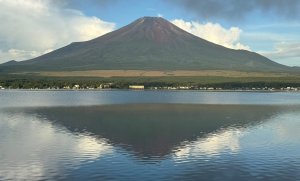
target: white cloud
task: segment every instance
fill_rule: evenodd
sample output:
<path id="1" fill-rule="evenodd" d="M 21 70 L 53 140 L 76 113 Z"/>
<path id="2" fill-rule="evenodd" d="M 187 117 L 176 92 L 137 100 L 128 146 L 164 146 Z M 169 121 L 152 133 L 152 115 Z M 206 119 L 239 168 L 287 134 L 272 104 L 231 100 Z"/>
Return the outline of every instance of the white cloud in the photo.
<path id="1" fill-rule="evenodd" d="M 277 58 L 295 57 L 298 57 L 300 60 L 300 43 L 289 43 L 283 42 L 275 45 L 275 49 L 274 51 L 270 51 L 260 52 L 263 54 L 270 57 Z"/>
<path id="2" fill-rule="evenodd" d="M 36 57 L 49 52 L 53 51 L 54 50 L 50 49 L 43 51 L 42 50 L 40 51 L 22 50 L 14 49 L 10 49 L 4 52 L 1 49 L 0 52 L 0 62 L 1 64 L 1 60 L 22 60 L 28 58 Z"/>
<path id="3" fill-rule="evenodd" d="M 208 23 L 202 24 L 198 22 L 193 21 L 191 22 L 185 21 L 181 19 L 176 19 L 170 22 L 172 22 L 172 23 L 186 31 L 194 35 L 214 43 L 224 46 L 228 48 L 237 49 L 241 49 L 250 50 L 250 47 L 243 44 L 239 42 L 242 31 L 240 28 L 236 27 L 232 27 L 228 29 L 227 29 L 216 23 Z"/>
<path id="4" fill-rule="evenodd" d="M 300 43 L 296 42 L 283 42 L 275 44 L 274 50 L 268 51 L 259 51 L 259 53 L 271 59 L 283 64 L 291 66 L 300 66 Z"/>
<path id="5" fill-rule="evenodd" d="M 300 66 L 300 42 L 299 44 L 300 39 L 299 39 L 298 35 L 292 32 L 286 33 L 288 32 L 277 32 L 276 27 L 274 27 L 275 32 L 269 32 L 265 31 L 257 32 L 247 32 L 243 33 L 243 40 L 248 42 L 255 51 L 262 55 L 267 57 L 275 62 L 289 66 Z M 297 26 L 295 25 L 290 25 L 293 26 Z M 290 27 L 287 28 L 291 29 Z"/>
<path id="6" fill-rule="evenodd" d="M 96 17 L 87 16 L 81 12 L 73 9 L 68 9 L 63 6 L 56 4 L 49 0 L 0 0 L 0 19 L 1 23 L 0 28 L 0 63 L 10 60 L 22 60 L 32 58 L 58 48 L 75 41 L 84 41 L 89 40 L 114 30 L 116 24 L 112 23 L 106 22 Z"/>
<path id="7" fill-rule="evenodd" d="M 159 13 L 158 12 L 157 17 L 164 17 L 163 14 Z"/>

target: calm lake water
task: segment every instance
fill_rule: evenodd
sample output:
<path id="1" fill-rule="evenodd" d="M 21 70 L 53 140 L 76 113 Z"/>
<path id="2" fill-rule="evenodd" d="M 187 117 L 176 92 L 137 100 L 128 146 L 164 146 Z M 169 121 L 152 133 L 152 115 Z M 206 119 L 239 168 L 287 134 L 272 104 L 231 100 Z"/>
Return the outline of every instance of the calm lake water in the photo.
<path id="1" fill-rule="evenodd" d="M 0 180 L 223 180 L 267 180 L 290 181 L 300 180 L 300 93 L 212 92 L 182 91 L 22 91 L 6 90 L 0 92 Z"/>

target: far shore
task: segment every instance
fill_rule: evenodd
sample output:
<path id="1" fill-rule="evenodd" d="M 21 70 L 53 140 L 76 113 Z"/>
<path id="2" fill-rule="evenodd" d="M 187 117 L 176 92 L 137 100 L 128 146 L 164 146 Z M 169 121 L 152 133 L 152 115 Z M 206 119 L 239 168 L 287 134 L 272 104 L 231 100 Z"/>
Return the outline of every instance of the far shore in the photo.
<path id="1" fill-rule="evenodd" d="M 300 89 L 294 90 L 251 90 L 235 89 L 231 89 L 213 90 L 208 90 L 190 89 L 123 89 L 114 88 L 110 89 L 0 89 L 0 91 L 67 91 L 73 92 L 80 91 L 170 91 L 170 92 L 174 91 L 187 92 L 191 91 L 196 92 L 244 92 L 269 93 L 282 92 L 299 93 L 300 91 Z"/>
<path id="2" fill-rule="evenodd" d="M 15 89 L 54 90 L 104 90 L 108 89 L 125 90 L 129 89 L 156 90 L 177 90 L 214 91 L 232 91 L 257 92 L 294 91 L 298 92 L 300 88 L 300 74 L 292 73 L 258 72 L 248 72 L 221 70 L 186 71 L 182 70 L 167 71 L 125 70 L 91 70 L 87 71 L 76 71 L 54 72 L 29 72 L 5 74 L 0 74 L 0 89 Z"/>

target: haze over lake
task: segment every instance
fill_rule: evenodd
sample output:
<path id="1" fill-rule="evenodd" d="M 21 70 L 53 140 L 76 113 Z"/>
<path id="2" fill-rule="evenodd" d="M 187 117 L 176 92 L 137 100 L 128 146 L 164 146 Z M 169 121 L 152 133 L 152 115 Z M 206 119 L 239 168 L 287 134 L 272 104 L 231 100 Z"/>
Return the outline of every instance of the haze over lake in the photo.
<path id="1" fill-rule="evenodd" d="M 296 180 L 300 178 L 300 94 L 287 92 L 271 93 L 237 92 L 157 91 L 18 91 L 9 90 L 0 92 L 0 180 L 142 180 L 276 180 Z"/>

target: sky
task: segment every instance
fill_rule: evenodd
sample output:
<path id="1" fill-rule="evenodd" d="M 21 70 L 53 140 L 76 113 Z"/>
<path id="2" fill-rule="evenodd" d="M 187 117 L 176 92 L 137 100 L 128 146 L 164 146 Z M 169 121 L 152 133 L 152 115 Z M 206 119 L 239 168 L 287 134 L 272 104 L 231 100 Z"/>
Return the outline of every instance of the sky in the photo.
<path id="1" fill-rule="evenodd" d="M 300 0 L 194 0 L 0 0 L 0 64 L 12 60 L 20 61 L 30 59 L 52 51 L 67 45 L 73 42 L 86 41 L 95 38 L 124 26 L 141 17 L 147 16 L 162 17 L 168 20 L 188 32 L 207 40 L 232 49 L 243 49 L 253 51 L 261 54 L 281 64 L 292 66 L 300 66 Z"/>

